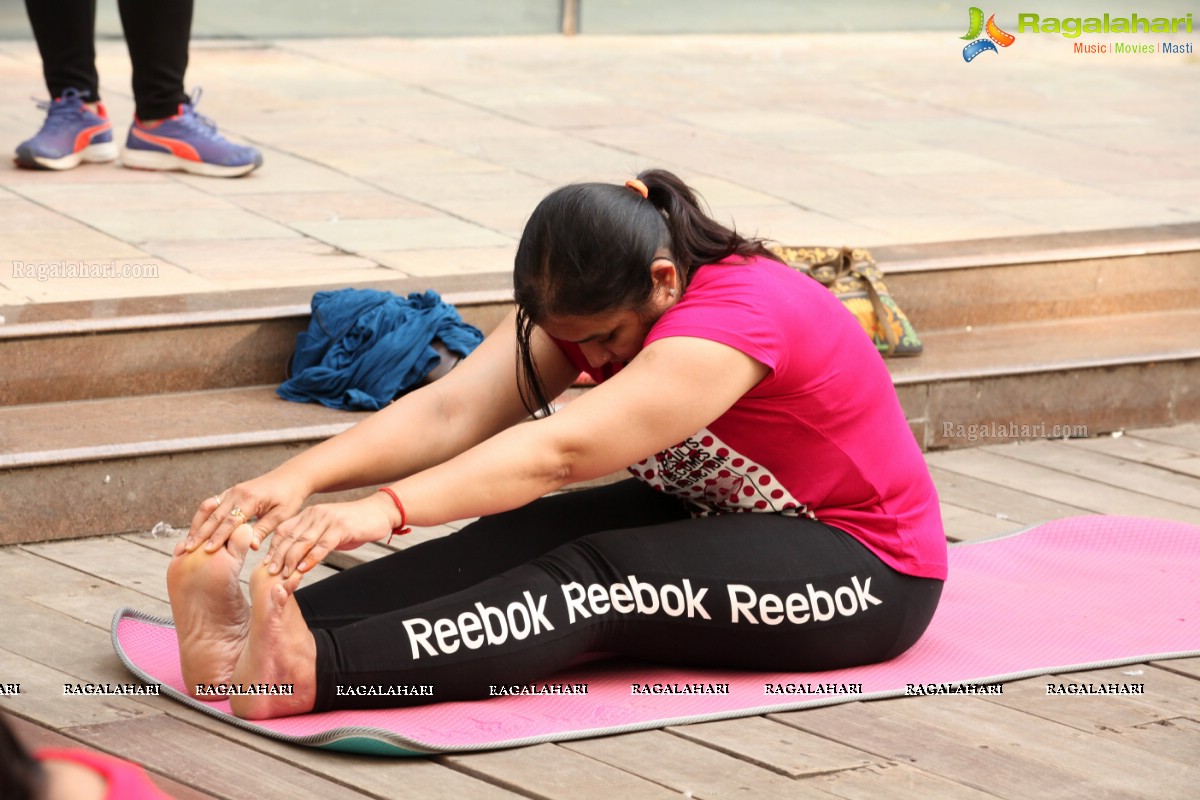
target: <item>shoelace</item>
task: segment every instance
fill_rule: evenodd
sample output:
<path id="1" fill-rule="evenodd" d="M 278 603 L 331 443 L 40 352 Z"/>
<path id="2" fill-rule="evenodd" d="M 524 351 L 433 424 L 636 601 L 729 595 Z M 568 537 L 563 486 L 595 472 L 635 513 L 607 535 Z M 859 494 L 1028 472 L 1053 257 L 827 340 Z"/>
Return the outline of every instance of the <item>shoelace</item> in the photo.
<path id="1" fill-rule="evenodd" d="M 202 96 L 202 87 L 196 87 L 188 101 L 184 106 L 180 121 L 189 129 L 209 139 L 220 138 L 215 121 L 199 113 L 195 110 Z"/>
<path id="2" fill-rule="evenodd" d="M 81 92 L 72 88 L 64 90 L 59 100 L 40 101 L 33 97 L 38 108 L 48 112 L 47 118 L 42 130 L 48 132 L 55 132 L 71 122 L 83 108 L 83 97 L 91 93 L 87 91 Z"/>

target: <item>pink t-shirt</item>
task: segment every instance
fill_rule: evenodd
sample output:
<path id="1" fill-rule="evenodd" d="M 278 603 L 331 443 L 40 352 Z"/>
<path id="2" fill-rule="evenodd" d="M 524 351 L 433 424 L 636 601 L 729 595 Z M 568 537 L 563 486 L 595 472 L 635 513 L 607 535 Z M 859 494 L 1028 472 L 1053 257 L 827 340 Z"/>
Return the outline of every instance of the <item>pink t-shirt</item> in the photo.
<path id="1" fill-rule="evenodd" d="M 688 439 L 629 468 L 632 474 L 650 485 L 686 500 L 695 513 L 770 512 L 811 517 L 850 533 L 893 568 L 908 575 L 945 579 L 946 546 L 936 489 L 897 398 L 887 368 L 854 316 L 820 283 L 768 258 L 745 260 L 736 257 L 697 269 L 681 299 L 654 324 L 644 344 L 675 336 L 702 338 L 730 345 L 771 369 L 767 376 L 720 417 Z M 571 361 L 598 381 L 612 376 L 614 369 L 590 370 L 577 346 L 559 342 Z"/>
<path id="2" fill-rule="evenodd" d="M 104 778 L 107 785 L 106 800 L 173 800 L 170 796 L 158 788 L 139 765 L 101 753 L 80 748 L 42 748 L 34 754 L 39 761 L 59 760 L 71 762 L 90 768 Z"/>

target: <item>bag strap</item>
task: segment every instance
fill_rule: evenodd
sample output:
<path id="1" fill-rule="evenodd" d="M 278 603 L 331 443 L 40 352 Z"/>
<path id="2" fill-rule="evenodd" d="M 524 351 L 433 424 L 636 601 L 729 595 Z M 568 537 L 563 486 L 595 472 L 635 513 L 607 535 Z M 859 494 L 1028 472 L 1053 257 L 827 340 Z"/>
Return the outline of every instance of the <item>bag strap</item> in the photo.
<path id="1" fill-rule="evenodd" d="M 845 272 L 861 279 L 865 282 L 867 295 L 874 311 L 878 325 L 888 345 L 884 355 L 889 357 L 896 349 L 899 342 L 896 332 L 888 322 L 890 316 L 881 300 L 878 284 L 878 269 L 873 259 L 867 251 L 842 248 L 843 268 Z"/>

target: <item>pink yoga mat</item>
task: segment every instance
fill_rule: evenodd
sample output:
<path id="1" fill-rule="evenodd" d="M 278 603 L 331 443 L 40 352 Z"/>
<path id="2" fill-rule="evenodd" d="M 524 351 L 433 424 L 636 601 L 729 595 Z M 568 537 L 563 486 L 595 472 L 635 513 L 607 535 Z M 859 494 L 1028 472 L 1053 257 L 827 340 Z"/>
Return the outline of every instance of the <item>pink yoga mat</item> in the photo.
<path id="1" fill-rule="evenodd" d="M 587 694 L 512 696 L 393 710 L 327 712 L 252 723 L 230 716 L 228 702 L 201 703 L 184 694 L 172 623 L 123 608 L 113 616 L 113 644 L 125 665 L 144 682 L 161 684 L 163 693 L 241 727 L 294 743 L 347 751 L 400 755 L 471 751 L 607 734 L 907 694 L 909 685 L 986 684 L 1049 673 L 1200 655 L 1200 528 L 1185 523 L 1126 517 L 1083 516 L 1049 522 L 1009 536 L 951 547 L 949 579 L 930 629 L 910 651 L 887 663 L 820 673 L 764 673 L 656 668 L 640 663 L 605 661 L 586 663 L 537 684 L 587 684 Z M 728 694 L 632 694 L 632 684 L 729 684 Z M 782 687 L 788 694 L 768 693 L 767 686 Z"/>

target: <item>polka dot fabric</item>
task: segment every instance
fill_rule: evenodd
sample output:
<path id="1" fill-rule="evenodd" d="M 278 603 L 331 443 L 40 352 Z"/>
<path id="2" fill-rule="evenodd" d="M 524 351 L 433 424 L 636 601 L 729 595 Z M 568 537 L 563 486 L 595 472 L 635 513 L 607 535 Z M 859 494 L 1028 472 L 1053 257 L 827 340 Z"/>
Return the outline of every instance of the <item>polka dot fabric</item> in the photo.
<path id="1" fill-rule="evenodd" d="M 665 491 L 688 502 L 696 515 L 701 516 L 713 513 L 746 512 L 802 514 L 815 519 L 813 512 L 803 503 L 791 495 L 781 481 L 763 466 L 736 452 L 707 429 L 703 429 L 694 436 L 629 468 L 631 474 L 659 491 Z"/>

